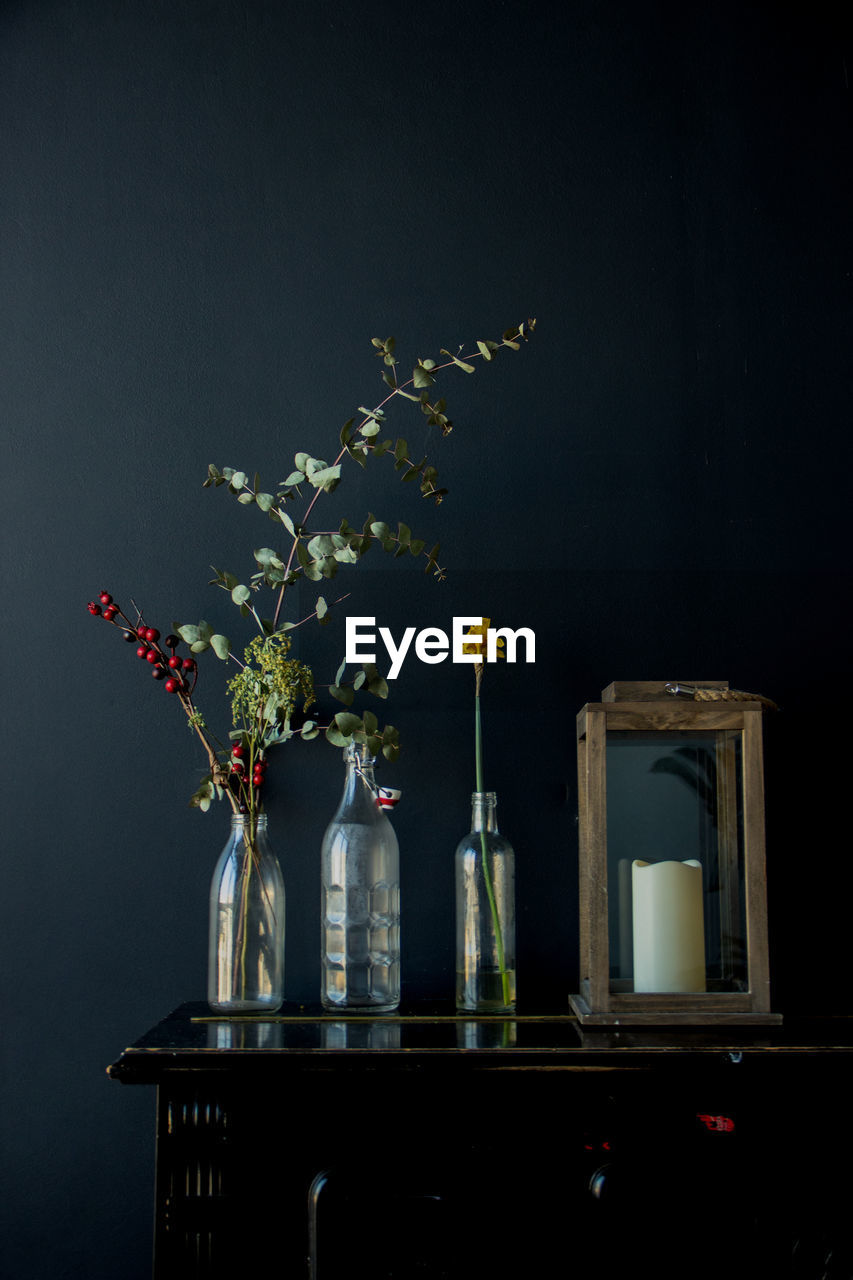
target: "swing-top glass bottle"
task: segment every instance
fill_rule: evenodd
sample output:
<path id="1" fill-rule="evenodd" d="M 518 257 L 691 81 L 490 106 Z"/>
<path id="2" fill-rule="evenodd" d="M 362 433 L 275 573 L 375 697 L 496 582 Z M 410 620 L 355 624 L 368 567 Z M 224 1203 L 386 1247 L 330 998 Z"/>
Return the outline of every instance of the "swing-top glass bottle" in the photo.
<path id="1" fill-rule="evenodd" d="M 363 744 L 352 743 L 346 748 L 346 778 L 341 803 L 324 836 L 322 847 L 321 948 L 321 1002 L 326 1009 L 389 1013 L 398 1007 L 400 996 L 400 919 L 399 852 L 396 834 L 380 803 L 374 776 L 374 758 Z"/>

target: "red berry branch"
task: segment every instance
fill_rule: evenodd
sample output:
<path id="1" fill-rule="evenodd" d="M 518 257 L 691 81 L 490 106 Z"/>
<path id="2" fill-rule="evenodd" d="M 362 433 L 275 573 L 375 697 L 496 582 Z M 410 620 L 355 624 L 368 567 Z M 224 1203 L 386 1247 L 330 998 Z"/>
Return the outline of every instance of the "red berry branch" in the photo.
<path id="1" fill-rule="evenodd" d="M 176 652 L 183 641 L 171 632 L 161 641 L 161 632 L 156 628 L 147 624 L 139 609 L 135 620 L 130 620 L 108 591 L 100 591 L 97 600 L 88 602 L 88 610 L 93 616 L 102 618 L 121 631 L 125 642 L 136 644 L 136 656 L 150 665 L 152 677 L 162 683 L 167 693 L 175 695 L 204 746 L 209 761 L 213 785 L 223 788 L 236 812 L 245 811 L 248 806 L 241 792 L 247 785 L 256 790 L 263 784 L 266 762 L 261 756 L 256 759 L 250 778 L 246 776 L 240 760 L 245 750 L 237 745 L 231 751 L 230 771 L 221 764 L 217 748 L 211 740 L 192 700 L 198 678 L 198 664 L 192 656 L 183 656 Z"/>

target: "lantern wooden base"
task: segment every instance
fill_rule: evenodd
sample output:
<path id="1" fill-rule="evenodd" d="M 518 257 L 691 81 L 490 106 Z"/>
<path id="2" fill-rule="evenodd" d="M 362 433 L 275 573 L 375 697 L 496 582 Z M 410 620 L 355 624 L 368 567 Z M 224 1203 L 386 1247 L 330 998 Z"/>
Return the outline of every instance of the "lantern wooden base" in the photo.
<path id="1" fill-rule="evenodd" d="M 599 1027 L 632 1026 L 720 1026 L 779 1025 L 782 1021 L 782 1014 L 747 1009 L 740 1011 L 723 1008 L 685 1008 L 677 995 L 644 995 L 642 1008 L 623 1007 L 618 1010 L 593 1011 L 580 994 L 571 994 L 568 1001 L 581 1026 Z M 649 1007 L 653 1000 L 656 1007 Z"/>

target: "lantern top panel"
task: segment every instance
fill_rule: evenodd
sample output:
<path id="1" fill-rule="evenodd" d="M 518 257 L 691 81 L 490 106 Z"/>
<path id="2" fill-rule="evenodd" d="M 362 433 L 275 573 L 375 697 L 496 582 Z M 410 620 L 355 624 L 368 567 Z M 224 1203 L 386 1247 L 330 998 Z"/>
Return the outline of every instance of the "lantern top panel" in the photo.
<path id="1" fill-rule="evenodd" d="M 578 739 L 586 736 L 590 716 L 595 713 L 603 714 L 607 731 L 649 731 L 662 732 L 694 729 L 707 731 L 742 730 L 747 723 L 757 724 L 752 716 L 761 716 L 766 701 L 756 696 L 731 691 L 727 681 L 648 681 L 644 682 L 614 682 L 602 691 L 602 702 L 585 704 L 577 716 Z M 697 701 L 689 694 L 697 689 L 705 696 Z"/>

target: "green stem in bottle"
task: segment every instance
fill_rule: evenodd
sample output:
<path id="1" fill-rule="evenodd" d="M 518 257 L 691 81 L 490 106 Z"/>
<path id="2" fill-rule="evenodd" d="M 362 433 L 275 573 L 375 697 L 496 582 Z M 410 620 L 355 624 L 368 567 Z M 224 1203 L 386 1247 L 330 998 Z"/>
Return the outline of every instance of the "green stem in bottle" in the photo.
<path id="1" fill-rule="evenodd" d="M 501 976 L 502 994 L 504 1005 L 510 1005 L 510 990 L 509 975 L 506 968 L 501 924 L 494 892 L 488 859 L 487 838 L 485 827 L 481 824 L 480 837 L 483 875 L 493 923 L 499 971 Z M 480 795 L 484 794 L 482 750 L 482 729 L 478 678 L 475 700 L 475 788 Z"/>
<path id="2" fill-rule="evenodd" d="M 246 964 L 248 937 L 249 888 L 253 864 L 257 859 L 255 836 L 256 828 L 255 815 L 249 812 L 244 823 L 245 847 L 242 867 L 240 873 L 242 904 L 240 930 L 239 928 L 240 944 L 239 956 L 234 962 L 239 966 L 240 984 L 240 997 L 245 998 L 247 986 Z"/>

